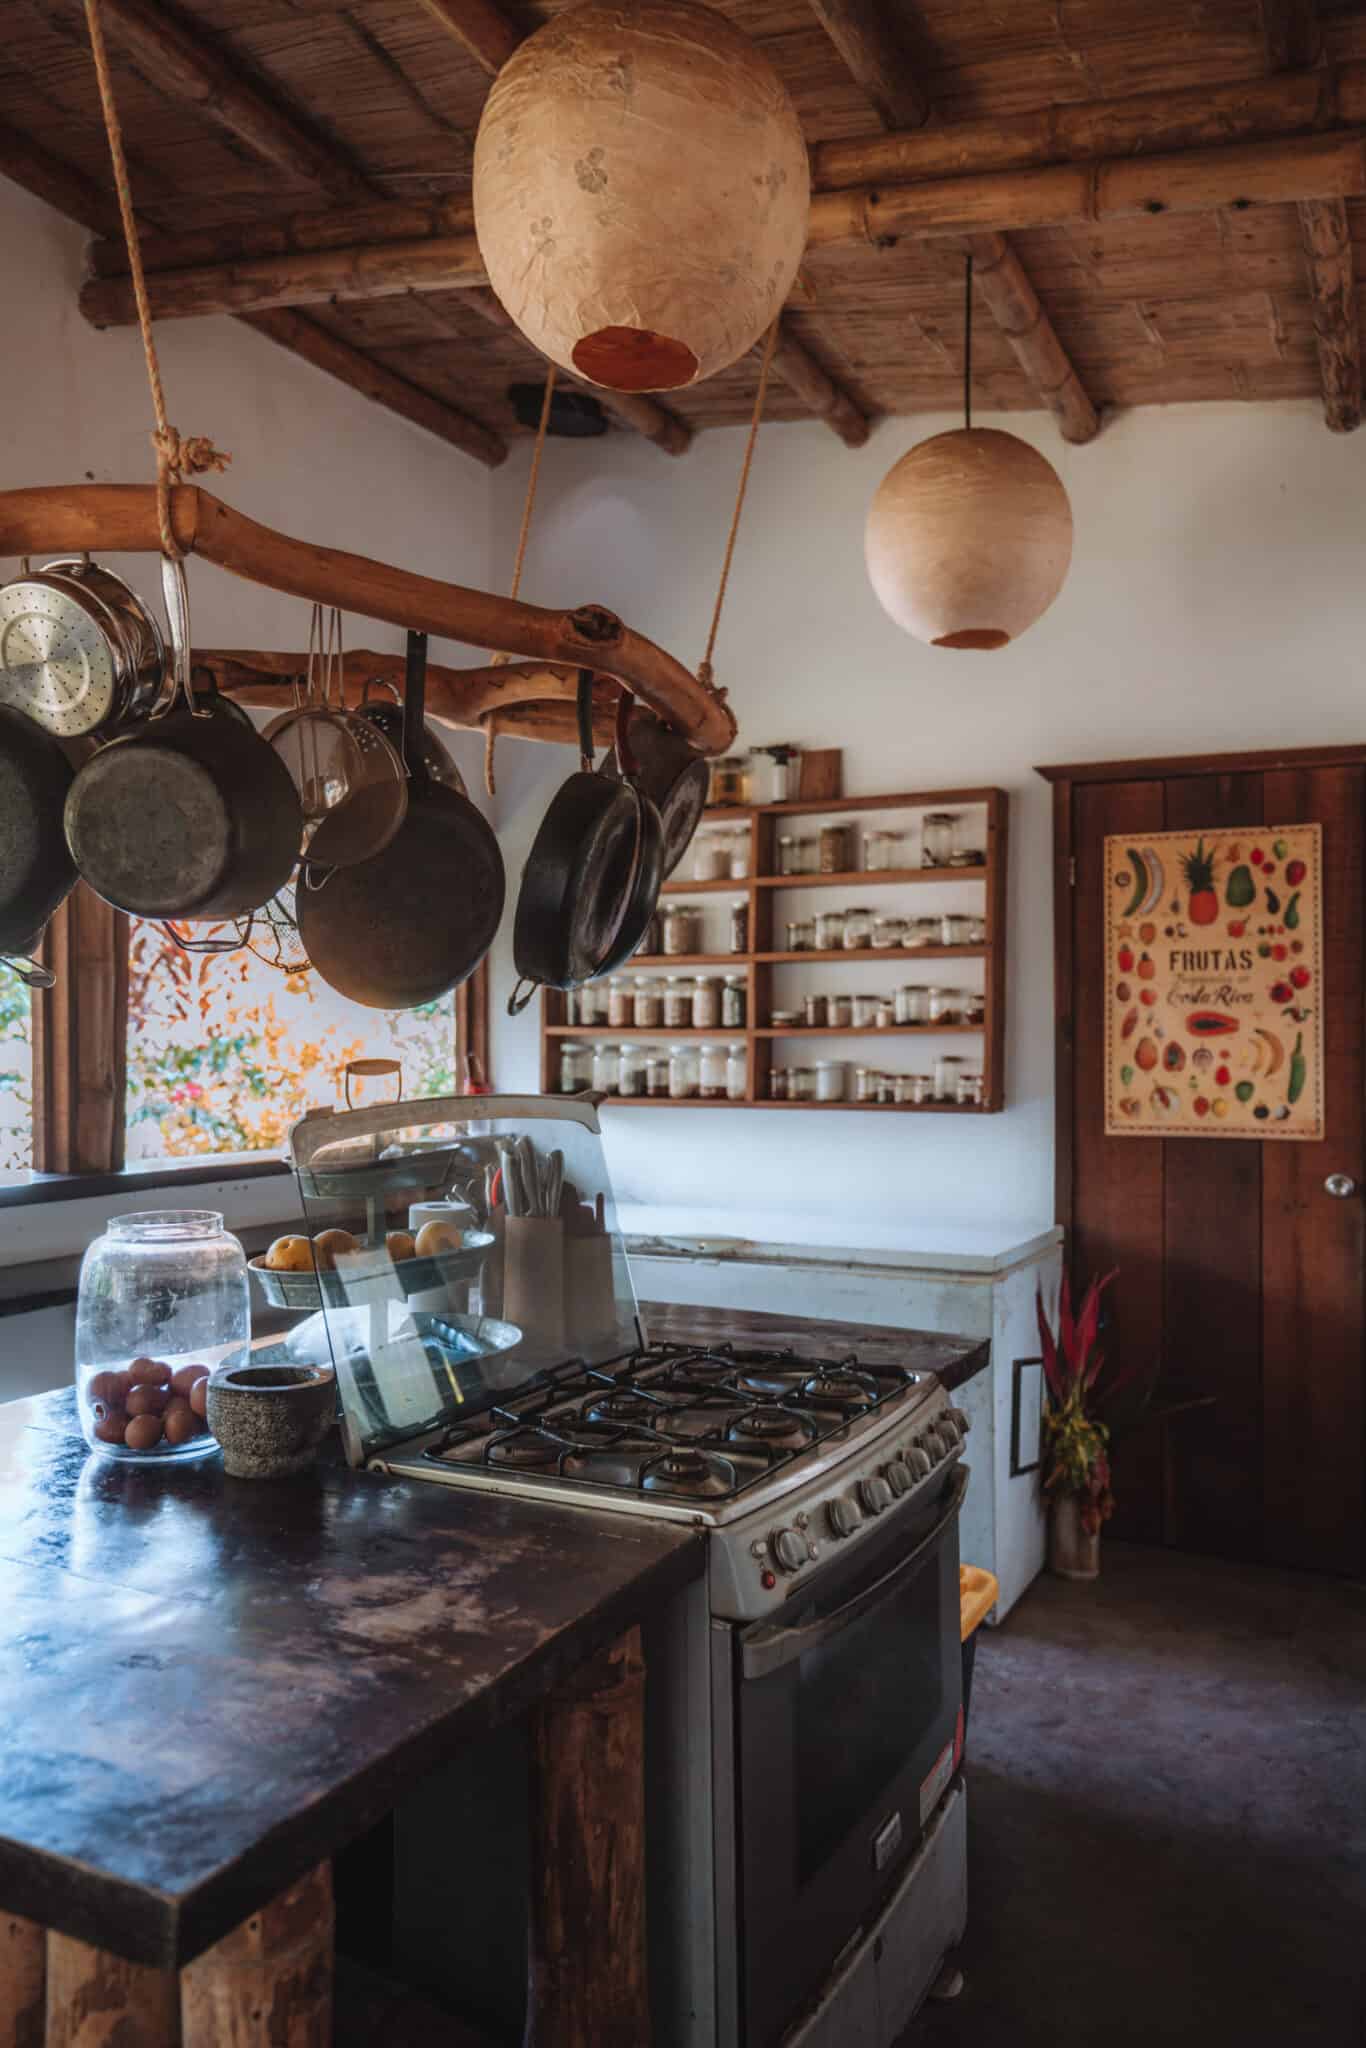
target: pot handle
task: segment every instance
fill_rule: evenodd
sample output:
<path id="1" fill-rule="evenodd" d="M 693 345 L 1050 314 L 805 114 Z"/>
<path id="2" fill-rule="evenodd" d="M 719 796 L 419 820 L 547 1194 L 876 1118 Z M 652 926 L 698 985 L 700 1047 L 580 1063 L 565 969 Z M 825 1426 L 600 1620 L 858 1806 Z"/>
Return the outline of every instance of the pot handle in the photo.
<path id="1" fill-rule="evenodd" d="M 425 695 L 428 637 L 426 633 L 409 630 L 406 639 L 406 662 L 403 707 L 402 755 L 411 780 L 418 783 L 425 780 L 426 770 L 423 758 Z"/>
<path id="2" fill-rule="evenodd" d="M 51 970 L 30 956 L 2 955 L 3 963 L 10 967 L 20 981 L 32 990 L 46 990 L 55 986 L 56 976 Z"/>
<path id="3" fill-rule="evenodd" d="M 191 639 L 187 582 L 183 562 L 179 559 L 162 555 L 162 587 L 171 633 L 172 655 L 176 688 L 193 716 L 200 718 L 213 717 L 211 709 L 200 710 L 195 701 L 191 669 Z"/>
<path id="4" fill-rule="evenodd" d="M 616 709 L 614 735 L 618 763 L 623 779 L 633 779 L 637 772 L 637 765 L 629 739 L 629 723 L 635 700 L 632 694 L 623 684 L 620 688 Z"/>
<path id="5" fill-rule="evenodd" d="M 508 999 L 507 1012 L 508 1016 L 516 1016 L 521 1014 L 529 1004 L 541 984 L 533 978 L 521 977 Z M 522 994 L 523 987 L 526 992 Z"/>
<path id="6" fill-rule="evenodd" d="M 594 765 L 595 747 L 592 718 L 592 691 L 594 670 L 582 666 L 578 672 L 576 695 L 576 717 L 579 743 L 581 768 L 585 772 L 591 772 Z"/>
<path id="7" fill-rule="evenodd" d="M 357 1059 L 346 1062 L 342 1069 L 345 1101 L 348 1110 L 356 1107 L 352 1100 L 351 1089 L 353 1078 L 362 1079 L 398 1076 L 399 1087 L 395 1101 L 403 1101 L 402 1065 L 400 1061 L 391 1057 Z"/>
<path id="8" fill-rule="evenodd" d="M 239 928 L 230 937 L 215 939 L 186 939 L 176 927 L 170 919 L 161 919 L 162 929 L 180 950 L 187 953 L 224 954 L 244 948 L 251 937 L 255 920 L 254 913 L 248 913 L 245 918 L 237 921 Z"/>

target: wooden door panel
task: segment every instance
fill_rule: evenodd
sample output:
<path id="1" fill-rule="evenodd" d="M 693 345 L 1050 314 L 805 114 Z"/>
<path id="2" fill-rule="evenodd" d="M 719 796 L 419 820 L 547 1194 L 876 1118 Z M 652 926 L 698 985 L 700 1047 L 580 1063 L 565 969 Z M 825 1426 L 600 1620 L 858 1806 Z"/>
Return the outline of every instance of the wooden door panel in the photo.
<path id="1" fill-rule="evenodd" d="M 1325 1059 L 1325 1139 L 1320 1143 L 1267 1144 L 1263 1149 L 1263 1331 L 1266 1452 L 1263 1477 L 1264 1554 L 1270 1562 L 1355 1573 L 1363 1569 L 1363 1474 L 1366 1469 L 1366 1400 L 1362 1342 L 1363 1194 L 1337 1201 L 1323 1189 L 1327 1175 L 1341 1171 L 1366 1188 L 1366 1152 L 1363 1145 L 1363 875 L 1366 772 L 1359 768 L 1269 773 L 1265 779 L 1268 822 L 1321 822 L 1324 848 L 1323 930 Z"/>

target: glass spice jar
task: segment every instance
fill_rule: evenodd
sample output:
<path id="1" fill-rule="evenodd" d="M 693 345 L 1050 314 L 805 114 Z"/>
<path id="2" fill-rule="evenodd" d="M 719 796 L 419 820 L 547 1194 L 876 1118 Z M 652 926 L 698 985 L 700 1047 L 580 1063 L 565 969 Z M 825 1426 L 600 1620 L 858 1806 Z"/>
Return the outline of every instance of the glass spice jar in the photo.
<path id="1" fill-rule="evenodd" d="M 904 834 L 897 829 L 888 829 L 885 834 L 886 846 L 886 857 L 883 865 L 886 870 L 900 870 L 903 864 Z"/>
<path id="2" fill-rule="evenodd" d="M 967 942 L 976 945 L 982 945 L 986 943 L 987 931 L 987 925 L 985 917 L 980 915 L 972 915 L 967 918 Z"/>
<path id="3" fill-rule="evenodd" d="M 917 949 L 938 943 L 939 929 L 939 918 L 921 915 L 905 920 L 903 947 L 910 949 Z"/>
<path id="4" fill-rule="evenodd" d="M 670 956 L 687 956 L 697 951 L 698 914 L 694 906 L 682 903 L 671 903 L 663 914 L 663 952 Z"/>
<path id="5" fill-rule="evenodd" d="M 786 833 L 779 836 L 778 845 L 778 874 L 785 876 L 800 873 L 799 863 L 798 840 L 796 834 Z"/>
<path id="6" fill-rule="evenodd" d="M 688 1099 L 696 1095 L 698 1090 L 698 1064 L 692 1046 L 685 1044 L 676 1044 L 670 1049 L 668 1090 L 671 1100 Z"/>
<path id="7" fill-rule="evenodd" d="M 813 874 L 819 872 L 819 841 L 815 835 L 803 835 L 798 838 L 797 872 L 803 874 Z"/>
<path id="8" fill-rule="evenodd" d="M 729 1044 L 727 1048 L 726 1059 L 726 1094 L 728 1099 L 734 1101 L 744 1100 L 747 1094 L 747 1048 L 743 1042 Z"/>
<path id="9" fill-rule="evenodd" d="M 915 1073 L 898 1077 L 896 1100 L 922 1104 L 932 1099 L 933 1087 L 932 1077 L 927 1074 Z"/>
<path id="10" fill-rule="evenodd" d="M 940 941 L 945 947 L 971 944 L 972 919 L 968 916 L 957 913 L 944 913 L 940 920 Z"/>
<path id="11" fill-rule="evenodd" d="M 616 1093 L 618 1077 L 618 1056 L 615 1046 L 604 1042 L 594 1043 L 592 1051 L 592 1089 L 597 1093 L 610 1096 Z"/>
<path id="12" fill-rule="evenodd" d="M 861 1102 L 874 1101 L 876 1094 L 876 1076 L 875 1071 L 864 1066 L 858 1066 L 855 1070 L 855 1100 Z"/>
<path id="13" fill-rule="evenodd" d="M 845 914 L 842 942 L 844 950 L 860 950 L 871 946 L 872 928 L 872 914 L 866 907 L 852 907 Z"/>
<path id="14" fill-rule="evenodd" d="M 705 1044 L 699 1048 L 698 1070 L 699 1076 L 698 1095 L 705 1100 L 720 1100 L 725 1098 L 727 1086 L 727 1056 L 725 1048 L 719 1045 Z"/>
<path id="15" fill-rule="evenodd" d="M 784 1067 L 772 1067 L 769 1076 L 769 1100 L 784 1101 L 788 1099 L 788 1070 Z"/>
<path id="16" fill-rule="evenodd" d="M 929 1024 L 947 1027 L 960 1025 L 963 1021 L 962 991 L 950 988 L 931 988 L 928 993 L 929 1001 Z"/>
<path id="17" fill-rule="evenodd" d="M 851 1022 L 855 1029 L 870 1029 L 875 1022 L 878 999 L 876 995 L 857 991 L 851 998 Z"/>
<path id="18" fill-rule="evenodd" d="M 195 1391 L 216 1367 L 242 1365 L 250 1355 L 251 1313 L 246 1261 L 240 1242 L 225 1230 L 220 1212 L 181 1209 L 132 1213 L 113 1218 L 84 1254 L 80 1274 L 75 1337 L 75 1391 L 81 1431 L 89 1448 L 111 1459 L 131 1463 L 187 1462 L 213 1455 L 218 1448 L 195 1404 Z"/>
<path id="19" fill-rule="evenodd" d="M 726 975 L 723 983 L 721 999 L 721 1025 L 726 1029 L 743 1028 L 746 1022 L 747 1002 L 747 984 L 744 974 Z"/>
<path id="20" fill-rule="evenodd" d="M 721 1020 L 721 984 L 718 977 L 702 976 L 697 978 L 693 986 L 691 1017 L 692 1028 L 700 1030 L 712 1030 L 719 1027 Z"/>
<path id="21" fill-rule="evenodd" d="M 985 997 L 981 991 L 965 990 L 961 992 L 963 997 L 963 1021 L 970 1025 L 982 1025 L 985 1020 Z"/>
<path id="22" fill-rule="evenodd" d="M 591 1085 L 592 1069 L 591 1052 L 587 1047 L 567 1040 L 561 1047 L 559 1070 L 559 1089 L 561 1093 L 572 1094 Z"/>
<path id="23" fill-rule="evenodd" d="M 815 1100 L 833 1102 L 845 1100 L 846 1091 L 846 1063 L 838 1060 L 822 1060 L 816 1062 L 814 1067 L 815 1087 Z"/>
<path id="24" fill-rule="evenodd" d="M 828 1022 L 828 1000 L 824 994 L 810 993 L 805 996 L 803 1007 L 804 1023 L 807 1028 L 825 1028 Z"/>
<path id="25" fill-rule="evenodd" d="M 828 1017 L 831 1028 L 841 1030 L 851 1028 L 853 1020 L 852 1014 L 853 1002 L 851 994 L 842 992 L 830 995 L 828 1003 Z"/>
<path id="26" fill-rule="evenodd" d="M 875 1012 L 873 1021 L 876 1028 L 883 1029 L 893 1028 L 895 1021 L 895 1006 L 893 998 L 881 997 L 876 1000 Z"/>
<path id="27" fill-rule="evenodd" d="M 815 949 L 819 951 L 837 951 L 844 945 L 845 914 L 841 909 L 817 912 L 814 922 Z"/>
<path id="28" fill-rule="evenodd" d="M 600 984 L 590 982 L 582 985 L 574 993 L 576 997 L 577 1023 L 583 1026 L 592 1026 L 606 1022 L 606 989 Z"/>
<path id="29" fill-rule="evenodd" d="M 623 1029 L 632 1022 L 634 1009 L 634 985 L 623 976 L 615 975 L 610 978 L 608 990 L 607 1023 L 611 1029 Z"/>
<path id="30" fill-rule="evenodd" d="M 712 765 L 709 802 L 714 805 L 740 805 L 746 803 L 749 784 L 749 757 L 745 754 L 735 754 L 714 761 Z"/>
<path id="31" fill-rule="evenodd" d="M 875 1076 L 874 1100 L 882 1106 L 895 1102 L 895 1076 L 887 1072 L 878 1072 Z"/>
<path id="32" fill-rule="evenodd" d="M 789 1099 L 795 1101 L 811 1101 L 815 1099 L 815 1073 L 812 1067 L 794 1067 L 789 1069 Z"/>
<path id="33" fill-rule="evenodd" d="M 929 1022 L 929 1012 L 928 989 L 918 985 L 904 985 L 897 990 L 895 998 L 895 1022 L 899 1025 L 923 1025 Z"/>
<path id="34" fill-rule="evenodd" d="M 922 866 L 928 868 L 945 867 L 949 865 L 954 851 L 959 814 L 937 811 L 926 813 L 922 823 Z"/>
<path id="35" fill-rule="evenodd" d="M 708 826 L 698 831 L 693 846 L 692 869 L 693 878 L 699 882 L 721 879 L 727 874 L 729 865 L 729 844 L 722 827 Z"/>
<path id="36" fill-rule="evenodd" d="M 889 864 L 887 856 L 887 833 L 880 829 L 870 829 L 865 832 L 863 840 L 863 870 L 869 872 L 878 872 L 886 869 Z"/>
<path id="37" fill-rule="evenodd" d="M 662 1019 L 664 1028 L 676 1030 L 686 1028 L 691 1024 L 692 1014 L 693 984 L 691 978 L 674 975 L 666 977 L 662 1005 Z"/>
<path id="38" fill-rule="evenodd" d="M 646 1095 L 652 1098 L 667 1097 L 670 1091 L 669 1083 L 670 1065 L 668 1054 L 661 1051 L 653 1051 L 647 1056 L 646 1071 Z"/>
<path id="39" fill-rule="evenodd" d="M 731 879 L 745 878 L 749 873 L 750 863 L 750 835 L 746 829 L 732 834 L 729 841 L 728 856 L 728 873 Z"/>
<path id="40" fill-rule="evenodd" d="M 786 950 L 790 952 L 811 951 L 817 946 L 817 920 L 810 918 L 788 921 L 785 928 Z"/>
<path id="41" fill-rule="evenodd" d="M 731 905 L 728 932 L 728 949 L 734 956 L 748 953 L 749 923 L 749 906 L 747 898 L 736 898 Z"/>
<path id="42" fill-rule="evenodd" d="M 956 1099 L 960 1106 L 974 1106 L 981 1102 L 982 1078 L 980 1074 L 963 1071 L 958 1074 L 956 1082 Z"/>
<path id="43" fill-rule="evenodd" d="M 622 1098 L 642 1095 L 645 1091 L 645 1077 L 646 1055 L 643 1048 L 623 1043 L 618 1051 L 618 1069 L 617 1092 Z"/>
<path id="44" fill-rule="evenodd" d="M 819 872 L 824 875 L 847 873 L 850 868 L 849 827 L 838 824 L 823 825 L 819 834 Z"/>
<path id="45" fill-rule="evenodd" d="M 788 1030 L 797 1028 L 800 1021 L 799 1012 L 785 1008 L 773 1008 L 770 1013 L 770 1026 L 775 1030 Z"/>
<path id="46" fill-rule="evenodd" d="M 905 921 L 901 916 L 891 913 L 878 913 L 873 917 L 871 931 L 871 944 L 874 949 L 887 950 L 900 948 L 903 942 Z"/>
<path id="47" fill-rule="evenodd" d="M 658 1029 L 661 1022 L 661 993 L 658 981 L 652 977 L 642 976 L 636 978 L 634 985 L 634 1025 L 637 1030 Z"/>
<path id="48" fill-rule="evenodd" d="M 941 1101 L 952 1101 L 957 1099 L 957 1080 L 963 1065 L 961 1057 L 949 1054 L 936 1055 L 934 1066 L 934 1097 Z"/>

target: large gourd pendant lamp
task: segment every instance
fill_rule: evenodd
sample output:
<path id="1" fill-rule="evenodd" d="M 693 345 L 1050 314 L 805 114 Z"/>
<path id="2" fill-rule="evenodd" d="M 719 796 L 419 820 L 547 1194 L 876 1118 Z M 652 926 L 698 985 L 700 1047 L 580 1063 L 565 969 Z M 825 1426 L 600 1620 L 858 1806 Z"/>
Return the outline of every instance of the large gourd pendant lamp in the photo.
<path id="1" fill-rule="evenodd" d="M 556 15 L 517 49 L 494 81 L 480 122 L 474 156 L 473 189 L 476 234 L 493 290 L 526 339 L 558 365 L 608 389 L 631 392 L 679 389 L 723 370 L 753 347 L 783 306 L 803 256 L 809 206 L 808 156 L 795 108 L 778 74 L 748 39 L 722 16 L 692 0 L 584 0 Z"/>
<path id="2" fill-rule="evenodd" d="M 908 633 L 931 646 L 994 651 L 1018 637 L 1046 611 L 1061 590 L 1071 560 L 1073 525 L 1067 492 L 1050 462 L 1014 434 L 971 426 L 971 350 L 972 258 L 967 259 L 964 363 L 964 428 L 934 436 L 911 449 L 885 476 L 870 506 L 865 538 L 866 567 L 875 593 L 890 617 Z"/>

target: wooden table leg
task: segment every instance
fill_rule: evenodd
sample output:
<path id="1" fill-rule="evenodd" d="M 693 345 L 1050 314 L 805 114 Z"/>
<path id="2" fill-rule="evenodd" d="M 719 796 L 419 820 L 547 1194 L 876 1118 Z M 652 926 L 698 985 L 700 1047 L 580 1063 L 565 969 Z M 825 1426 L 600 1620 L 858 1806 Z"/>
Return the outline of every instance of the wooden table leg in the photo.
<path id="1" fill-rule="evenodd" d="M 46 1947 L 46 2048 L 122 2048 L 136 2041 L 138 2048 L 180 2048 L 178 1973 L 134 1963 L 67 1936 L 48 1932 Z"/>
<path id="2" fill-rule="evenodd" d="M 527 2020 L 523 2048 L 647 2048 L 651 2039 L 646 1948 L 644 1733 L 645 1670 L 638 1628 L 632 1630 L 546 1699 L 534 1713 L 530 1828 L 532 1848 Z"/>
<path id="3" fill-rule="evenodd" d="M 46 1933 L 43 1926 L 17 1915 L 0 1913 L 0 2048 L 44 2048 L 46 1955 Z"/>
<path id="4" fill-rule="evenodd" d="M 249 1918 L 183 1970 L 180 1977 L 183 2048 L 332 2048 L 333 1917 L 332 1866 L 324 1862 Z"/>

